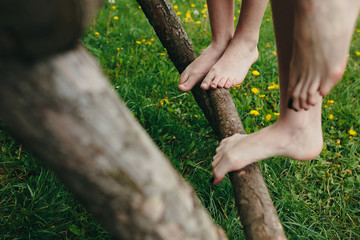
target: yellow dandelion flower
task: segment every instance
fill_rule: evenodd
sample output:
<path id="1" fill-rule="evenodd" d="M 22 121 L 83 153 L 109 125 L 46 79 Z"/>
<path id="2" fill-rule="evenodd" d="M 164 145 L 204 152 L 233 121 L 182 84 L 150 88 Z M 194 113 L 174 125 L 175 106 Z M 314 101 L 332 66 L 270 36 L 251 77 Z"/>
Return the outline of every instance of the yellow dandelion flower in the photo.
<path id="1" fill-rule="evenodd" d="M 267 44 L 266 47 L 267 48 L 271 47 L 271 45 L 269 44 Z"/>
<path id="2" fill-rule="evenodd" d="M 240 10 L 238 10 L 239 15 L 240 14 Z"/>
<path id="3" fill-rule="evenodd" d="M 201 21 L 196 21 L 196 24 L 201 24 Z"/>
<path id="4" fill-rule="evenodd" d="M 267 121 L 270 121 L 271 119 L 271 114 L 267 114 L 265 118 L 266 118 Z"/>
<path id="5" fill-rule="evenodd" d="M 145 40 L 143 37 L 142 42 L 146 42 L 146 38 Z"/>
<path id="6" fill-rule="evenodd" d="M 178 8 L 178 5 L 174 5 L 173 8 L 175 10 L 179 9 Z"/>
<path id="7" fill-rule="evenodd" d="M 354 136 L 358 133 L 357 132 L 351 129 L 347 132 L 351 135 Z"/>
<path id="8" fill-rule="evenodd" d="M 191 7 L 195 7 L 196 5 L 192 3 L 190 5 Z"/>
<path id="9" fill-rule="evenodd" d="M 141 43 L 141 42 L 137 40 L 136 43 L 140 45 Z"/>
<path id="10" fill-rule="evenodd" d="M 164 101 L 162 100 L 160 100 L 161 107 L 162 106 L 164 105 Z"/>
<path id="11" fill-rule="evenodd" d="M 167 98 L 163 100 L 168 104 L 169 104 L 169 102 Z"/>
<path id="12" fill-rule="evenodd" d="M 258 94 L 259 93 L 259 89 L 257 88 L 252 88 L 251 91 L 252 92 L 255 94 Z"/>
<path id="13" fill-rule="evenodd" d="M 234 15 L 234 21 L 236 21 L 236 17 Z"/>
<path id="14" fill-rule="evenodd" d="M 336 144 L 339 145 L 341 144 L 340 140 L 337 140 Z"/>
<path id="15" fill-rule="evenodd" d="M 328 100 L 327 103 L 329 104 L 333 104 L 334 102 L 334 100 Z"/>
<path id="16" fill-rule="evenodd" d="M 113 19 L 114 20 L 118 20 L 120 18 L 118 16 L 114 16 Z"/>
<path id="17" fill-rule="evenodd" d="M 205 18 L 208 16 L 205 14 L 202 16 Z"/>
<path id="18" fill-rule="evenodd" d="M 150 39 L 151 43 L 152 42 L 156 40 L 153 38 Z"/>
<path id="19" fill-rule="evenodd" d="M 96 36 L 99 36 L 101 34 L 98 32 L 94 32 L 95 37 Z"/>
<path id="20" fill-rule="evenodd" d="M 260 115 L 260 113 L 256 110 L 252 110 L 251 109 L 250 114 L 256 116 Z"/>
<path id="21" fill-rule="evenodd" d="M 116 9 L 116 6 L 111 6 L 111 9 L 114 10 Z"/>
<path id="22" fill-rule="evenodd" d="M 153 43 L 150 41 L 145 42 L 146 45 L 151 45 Z"/>
<path id="23" fill-rule="evenodd" d="M 120 48 L 118 47 L 115 49 L 118 51 L 120 51 Z"/>
<path id="24" fill-rule="evenodd" d="M 202 9 L 201 12 L 203 14 L 208 10 L 206 9 Z"/>
<path id="25" fill-rule="evenodd" d="M 274 115 L 279 116 L 280 116 L 280 113 L 274 113 Z"/>
<path id="26" fill-rule="evenodd" d="M 329 106 L 325 105 L 324 104 L 324 108 L 327 108 Z"/>
<path id="27" fill-rule="evenodd" d="M 260 72 L 256 70 L 252 71 L 252 74 L 255 76 L 259 76 L 260 74 Z"/>
<path id="28" fill-rule="evenodd" d="M 179 11 L 175 13 L 177 14 L 175 15 L 181 15 L 183 13 Z"/>
<path id="29" fill-rule="evenodd" d="M 270 18 L 266 18 L 266 21 L 269 22 L 270 20 Z"/>
<path id="30" fill-rule="evenodd" d="M 275 55 L 277 55 L 276 51 L 272 51 L 273 55 L 277 56 Z"/>
<path id="31" fill-rule="evenodd" d="M 357 51 L 354 53 L 358 56 L 360 56 L 360 52 L 358 51 Z"/>
<path id="32" fill-rule="evenodd" d="M 359 28 L 358 30 L 355 31 L 359 33 L 360 33 L 360 32 Z"/>
<path id="33" fill-rule="evenodd" d="M 194 115 L 195 118 L 198 118 L 198 115 Z"/>
<path id="34" fill-rule="evenodd" d="M 160 53 L 161 56 L 166 56 L 168 54 L 164 53 Z"/>
<path id="35" fill-rule="evenodd" d="M 206 4 L 204 4 L 204 7 L 207 8 L 209 6 Z"/>
<path id="36" fill-rule="evenodd" d="M 258 96 L 261 98 L 264 98 L 266 96 L 263 94 Z"/>
<path id="37" fill-rule="evenodd" d="M 141 6 L 138 6 L 139 9 L 142 9 Z"/>
<path id="38" fill-rule="evenodd" d="M 334 117 L 333 114 L 331 114 L 327 117 L 331 120 L 333 120 Z"/>

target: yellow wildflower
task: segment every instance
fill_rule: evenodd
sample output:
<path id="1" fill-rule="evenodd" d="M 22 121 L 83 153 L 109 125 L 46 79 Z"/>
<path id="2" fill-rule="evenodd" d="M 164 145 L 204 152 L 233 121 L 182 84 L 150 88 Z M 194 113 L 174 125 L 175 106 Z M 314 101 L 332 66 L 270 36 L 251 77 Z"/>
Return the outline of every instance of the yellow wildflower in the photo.
<path id="1" fill-rule="evenodd" d="M 208 138 L 211 136 L 209 135 L 204 136 L 207 138 Z"/>
<path id="2" fill-rule="evenodd" d="M 161 107 L 162 106 L 164 105 L 164 101 L 162 100 L 160 100 Z"/>
<path id="3" fill-rule="evenodd" d="M 142 9 L 141 6 L 138 6 L 139 9 Z"/>
<path id="4" fill-rule="evenodd" d="M 327 117 L 331 120 L 333 120 L 334 117 L 333 114 L 331 114 Z"/>
<path id="5" fill-rule="evenodd" d="M 178 5 L 174 5 L 173 8 L 175 10 L 179 9 L 178 8 Z"/>
<path id="6" fill-rule="evenodd" d="M 111 6 L 111 9 L 114 10 L 116 9 L 116 6 Z"/>
<path id="7" fill-rule="evenodd" d="M 153 38 L 150 39 L 151 43 L 152 42 L 156 40 Z"/>
<path id="8" fill-rule="evenodd" d="M 271 120 L 271 114 L 267 114 L 266 116 L 266 120 L 269 121 Z"/>
<path id="9" fill-rule="evenodd" d="M 160 53 L 161 56 L 166 56 L 166 53 Z"/>
<path id="10" fill-rule="evenodd" d="M 260 75 L 259 71 L 255 70 L 251 72 L 253 73 L 252 74 L 255 76 L 259 76 Z"/>
<path id="11" fill-rule="evenodd" d="M 203 14 L 208 10 L 206 9 L 202 9 L 201 12 Z"/>
<path id="12" fill-rule="evenodd" d="M 120 51 L 120 48 L 118 47 L 115 49 L 118 51 Z"/>
<path id="13" fill-rule="evenodd" d="M 274 115 L 279 116 L 281 114 L 279 113 L 274 113 Z"/>
<path id="14" fill-rule="evenodd" d="M 205 14 L 202 16 L 205 18 L 208 16 Z"/>
<path id="15" fill-rule="evenodd" d="M 269 90 L 278 89 L 279 87 L 279 86 L 274 84 L 274 85 L 269 86 L 268 89 Z"/>
<path id="16" fill-rule="evenodd" d="M 357 51 L 354 53 L 358 56 L 360 56 L 360 52 L 358 51 Z"/>
<path id="17" fill-rule="evenodd" d="M 191 7 L 195 7 L 196 5 L 192 3 L 190 5 Z"/>
<path id="18" fill-rule="evenodd" d="M 358 30 L 355 31 L 359 33 L 360 33 L 360 32 L 359 28 Z"/>
<path id="19" fill-rule="evenodd" d="M 206 4 L 204 4 L 204 7 L 207 8 L 209 6 Z"/>
<path id="20" fill-rule="evenodd" d="M 94 35 L 97 36 L 101 34 L 99 32 L 95 32 Z"/>
<path id="21" fill-rule="evenodd" d="M 201 21 L 196 21 L 196 24 L 201 24 Z"/>
<path id="22" fill-rule="evenodd" d="M 354 135 L 353 136 L 357 134 L 357 132 L 351 129 L 348 131 L 350 135 Z"/>
<path id="23" fill-rule="evenodd" d="M 146 38 L 145 40 L 143 37 L 142 42 L 146 42 Z"/>
<path id="24" fill-rule="evenodd" d="M 328 100 L 327 103 L 329 104 L 333 104 L 334 102 L 334 100 Z"/>
<path id="25" fill-rule="evenodd" d="M 141 43 L 141 42 L 137 40 L 136 43 L 140 45 Z"/>
<path id="26" fill-rule="evenodd" d="M 271 47 L 271 45 L 269 44 L 267 44 L 266 47 L 267 48 Z"/>
<path id="27" fill-rule="evenodd" d="M 325 105 L 324 104 L 324 108 L 327 108 L 329 106 Z"/>
<path id="28" fill-rule="evenodd" d="M 163 100 L 168 104 L 169 104 L 169 102 L 167 98 Z"/>
<path id="29" fill-rule="evenodd" d="M 234 21 L 236 21 L 236 17 L 234 15 Z"/>
<path id="30" fill-rule="evenodd" d="M 277 55 L 276 51 L 272 51 L 272 53 L 276 56 Z"/>
<path id="31" fill-rule="evenodd" d="M 198 115 L 194 115 L 195 118 L 198 118 Z"/>
<path id="32" fill-rule="evenodd" d="M 264 98 L 266 96 L 263 94 L 258 96 L 261 98 Z"/>
<path id="33" fill-rule="evenodd" d="M 120 18 L 118 16 L 114 16 L 113 19 L 114 20 L 118 20 Z"/>
<path id="34" fill-rule="evenodd" d="M 178 15 L 181 15 L 183 13 L 179 11 L 175 13 Z"/>
<path id="35" fill-rule="evenodd" d="M 340 145 L 341 141 L 340 143 L 340 140 L 337 140 L 336 144 L 339 145 Z"/>
<path id="36" fill-rule="evenodd" d="M 252 88 L 251 90 L 254 94 L 258 94 L 259 93 L 259 89 L 257 88 Z"/>
<path id="37" fill-rule="evenodd" d="M 270 18 L 265 18 L 267 19 L 265 20 L 269 22 L 270 20 Z"/>
<path id="38" fill-rule="evenodd" d="M 256 110 L 252 110 L 251 109 L 250 114 L 256 116 L 260 115 L 260 113 Z"/>

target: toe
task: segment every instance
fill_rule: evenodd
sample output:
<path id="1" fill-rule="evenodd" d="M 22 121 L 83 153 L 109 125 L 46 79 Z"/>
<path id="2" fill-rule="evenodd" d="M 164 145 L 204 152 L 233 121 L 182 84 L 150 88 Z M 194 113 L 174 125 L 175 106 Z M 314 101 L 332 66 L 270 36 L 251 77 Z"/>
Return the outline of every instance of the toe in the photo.
<path id="1" fill-rule="evenodd" d="M 216 75 L 214 70 L 213 72 L 212 70 L 210 71 L 209 72 L 204 79 L 201 85 L 201 88 L 205 90 L 208 90 L 210 87 L 210 85 L 213 81 Z"/>
<path id="2" fill-rule="evenodd" d="M 226 83 L 228 79 L 224 77 L 219 81 L 220 82 L 216 85 L 220 88 L 223 88 Z"/>
<path id="3" fill-rule="evenodd" d="M 218 86 L 219 82 L 221 82 L 223 78 L 223 77 L 218 76 L 216 77 L 215 77 L 210 86 L 212 87 L 210 88 L 216 89 Z"/>

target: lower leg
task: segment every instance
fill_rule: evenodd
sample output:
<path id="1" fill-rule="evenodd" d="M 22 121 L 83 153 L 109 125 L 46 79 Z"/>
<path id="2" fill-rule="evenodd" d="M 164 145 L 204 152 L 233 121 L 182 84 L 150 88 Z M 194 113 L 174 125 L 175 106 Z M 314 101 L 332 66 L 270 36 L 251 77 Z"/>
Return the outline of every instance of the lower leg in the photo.
<path id="1" fill-rule="evenodd" d="M 310 160 L 314 158 L 321 152 L 322 146 L 321 117 L 321 98 L 315 106 L 308 111 L 303 111 L 295 112 L 287 107 L 290 65 L 293 36 L 293 9 L 292 1 L 284 0 L 273 0 L 272 3 L 275 33 L 277 46 L 280 88 L 280 115 L 278 121 L 274 124 L 259 131 L 248 135 L 240 135 L 238 134 L 223 140 L 218 148 L 212 164 L 214 176 L 214 184 L 219 183 L 224 177 L 227 172 L 240 169 L 252 163 L 274 156 L 283 156 L 298 160 Z"/>

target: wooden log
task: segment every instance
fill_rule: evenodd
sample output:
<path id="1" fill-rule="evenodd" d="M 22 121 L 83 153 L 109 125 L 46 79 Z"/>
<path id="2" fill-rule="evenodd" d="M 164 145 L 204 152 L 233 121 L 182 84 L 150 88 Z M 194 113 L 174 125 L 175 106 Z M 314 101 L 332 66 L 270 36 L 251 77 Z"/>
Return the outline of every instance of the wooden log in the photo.
<path id="1" fill-rule="evenodd" d="M 245 234 L 247 239 L 286 239 L 279 219 L 270 197 L 257 163 L 238 171 L 229 174 L 233 186 L 235 199 L 241 221 L 244 227 Z M 195 58 L 192 44 L 181 24 L 180 21 L 168 0 L 137 0 L 164 47 L 166 48 L 170 58 L 180 74 Z M 204 91 L 197 85 L 192 91 L 195 99 L 203 111 L 209 123 L 217 134 L 220 139 L 233 135 L 235 133 L 245 134 L 244 130 L 233 101 L 228 90 L 220 89 Z"/>
<path id="2" fill-rule="evenodd" d="M 82 32 L 101 5 L 104 0 L 95 0 L 91 1 L 85 0 L 30 0 L 0 0 L 0 57 L 9 57 L 36 58 L 72 48 L 78 44 L 78 40 Z"/>
<path id="3" fill-rule="evenodd" d="M 226 238 L 222 230 L 217 228 L 196 197 L 192 188 L 180 177 L 123 103 L 118 98 L 93 58 L 83 48 L 79 47 L 76 50 L 42 59 L 33 63 L 6 59 L 0 59 L 0 117 L 14 134 L 32 151 L 49 166 L 82 203 L 113 235 L 114 239 L 149 240 L 196 240 L 221 240 Z"/>

